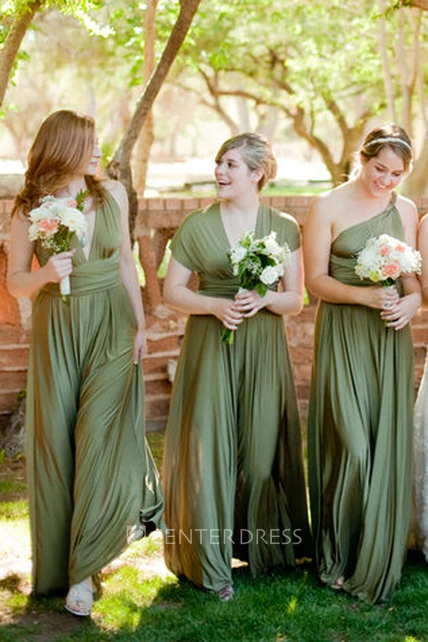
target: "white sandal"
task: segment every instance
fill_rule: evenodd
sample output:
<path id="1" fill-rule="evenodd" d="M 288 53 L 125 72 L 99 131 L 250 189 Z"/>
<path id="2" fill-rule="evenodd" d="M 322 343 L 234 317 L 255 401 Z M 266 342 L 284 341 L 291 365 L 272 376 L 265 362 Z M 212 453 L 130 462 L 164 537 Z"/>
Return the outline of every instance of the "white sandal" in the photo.
<path id="1" fill-rule="evenodd" d="M 71 586 L 68 592 L 66 599 L 65 608 L 74 615 L 86 617 L 90 616 L 93 604 L 93 597 L 92 578 L 90 577 L 77 584 Z"/>

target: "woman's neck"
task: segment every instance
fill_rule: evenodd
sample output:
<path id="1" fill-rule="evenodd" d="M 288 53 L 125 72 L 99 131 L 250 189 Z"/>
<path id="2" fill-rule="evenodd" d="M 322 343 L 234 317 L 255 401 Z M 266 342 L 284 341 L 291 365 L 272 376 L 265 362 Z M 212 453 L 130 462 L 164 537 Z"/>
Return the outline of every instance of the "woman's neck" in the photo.
<path id="1" fill-rule="evenodd" d="M 235 199 L 224 199 L 220 200 L 222 213 L 228 217 L 229 216 L 242 219 L 250 219 L 256 218 L 259 209 L 260 201 L 258 194 L 256 195 L 250 193 Z"/>
<path id="2" fill-rule="evenodd" d="M 371 192 L 360 175 L 359 175 L 353 180 L 354 191 L 357 199 L 361 201 L 362 204 L 366 204 L 368 207 L 373 206 L 376 210 L 379 206 L 387 205 L 393 197 L 394 191 L 392 188 L 383 194 L 375 194 Z"/>
<path id="3" fill-rule="evenodd" d="M 61 191 L 60 196 L 70 196 L 74 199 L 79 193 L 88 189 L 86 182 L 83 176 L 79 176 L 70 180 L 66 187 Z"/>

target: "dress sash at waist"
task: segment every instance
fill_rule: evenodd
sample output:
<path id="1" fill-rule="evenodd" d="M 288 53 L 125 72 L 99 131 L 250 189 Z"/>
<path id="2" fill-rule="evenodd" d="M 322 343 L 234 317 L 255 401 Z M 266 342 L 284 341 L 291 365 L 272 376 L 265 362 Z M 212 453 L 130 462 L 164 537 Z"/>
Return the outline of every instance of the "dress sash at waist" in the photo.
<path id="1" fill-rule="evenodd" d="M 81 296 L 116 287 L 121 284 L 118 255 L 109 258 L 92 260 L 74 267 L 70 279 L 70 296 Z M 41 291 L 52 296 L 61 296 L 59 287 L 59 283 L 50 283 L 43 287 Z"/>
<path id="2" fill-rule="evenodd" d="M 359 276 L 355 273 L 356 259 L 354 256 L 345 257 L 332 254 L 330 255 L 329 274 L 330 276 L 343 283 L 350 285 L 366 286 L 373 285 L 373 282 L 365 279 L 361 280 Z"/>
<path id="3" fill-rule="evenodd" d="M 198 289 L 198 293 L 202 295 L 217 298 L 224 298 L 233 299 L 239 290 L 239 286 L 235 283 L 230 283 L 226 282 L 215 284 L 206 284 L 202 287 Z M 277 290 L 277 283 L 276 285 L 268 289 L 275 291 Z"/>

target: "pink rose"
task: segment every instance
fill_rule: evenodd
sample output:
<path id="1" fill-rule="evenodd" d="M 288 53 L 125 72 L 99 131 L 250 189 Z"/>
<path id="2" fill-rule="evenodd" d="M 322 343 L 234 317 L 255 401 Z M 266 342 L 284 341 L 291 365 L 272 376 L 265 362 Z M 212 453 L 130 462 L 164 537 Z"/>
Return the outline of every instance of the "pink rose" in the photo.
<path id="1" fill-rule="evenodd" d="M 392 262 L 382 266 L 381 271 L 382 275 L 386 278 L 391 278 L 395 280 L 399 277 L 401 272 L 399 263 L 395 262 Z"/>
<path id="2" fill-rule="evenodd" d="M 40 229 L 48 235 L 52 235 L 53 234 L 57 231 L 58 227 L 58 221 L 50 219 L 41 219 L 43 220 L 39 221 L 39 225 Z"/>

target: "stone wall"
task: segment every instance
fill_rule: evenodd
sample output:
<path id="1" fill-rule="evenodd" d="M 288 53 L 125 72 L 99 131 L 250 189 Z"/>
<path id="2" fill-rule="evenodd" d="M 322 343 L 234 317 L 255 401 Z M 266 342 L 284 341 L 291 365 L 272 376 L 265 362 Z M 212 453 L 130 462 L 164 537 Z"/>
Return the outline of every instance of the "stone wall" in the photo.
<path id="1" fill-rule="evenodd" d="M 148 430 L 158 430 L 164 428 L 168 411 L 171 388 L 168 373 L 168 365 L 173 366 L 178 354 L 186 318 L 166 310 L 162 304 L 162 283 L 156 278 L 156 271 L 166 243 L 186 215 L 191 211 L 209 204 L 211 199 L 199 199 L 158 198 L 140 200 L 136 230 L 144 260 L 144 265 L 148 279 L 142 295 L 146 310 L 149 353 L 143 362 L 146 387 L 146 413 Z M 0 199 L 0 429 L 5 426 L 17 401 L 18 394 L 25 386 L 30 336 L 28 302 L 23 301 L 17 302 L 8 293 L 5 284 L 9 230 L 9 214 L 12 201 Z M 312 358 L 316 301 L 311 300 L 300 315 L 287 319 L 286 325 L 302 417 L 306 416 Z M 419 383 L 423 368 L 428 340 L 428 311 L 421 310 L 416 316 L 412 324 L 416 359 L 415 386 Z M 270 205 L 294 215 L 301 225 L 307 213 L 311 198 L 302 196 L 284 197 L 275 196 L 265 199 Z M 428 199 L 416 201 L 420 214 L 428 212 Z"/>

